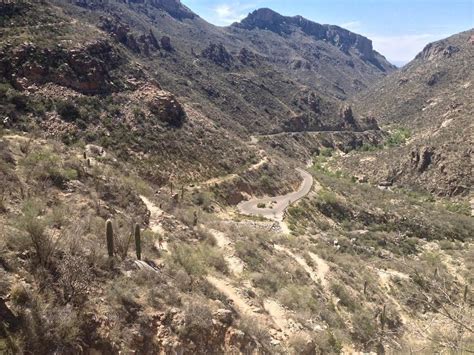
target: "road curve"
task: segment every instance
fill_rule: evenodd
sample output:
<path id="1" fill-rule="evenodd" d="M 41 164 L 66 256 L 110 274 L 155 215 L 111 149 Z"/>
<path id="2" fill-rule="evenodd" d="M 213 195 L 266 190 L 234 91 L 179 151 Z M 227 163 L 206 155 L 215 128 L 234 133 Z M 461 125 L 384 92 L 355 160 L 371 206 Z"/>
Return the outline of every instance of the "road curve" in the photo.
<path id="1" fill-rule="evenodd" d="M 302 176 L 303 182 L 298 190 L 285 195 L 276 196 L 274 197 L 256 198 L 246 201 L 241 202 L 237 207 L 240 213 L 248 215 L 260 216 L 278 221 L 283 220 L 284 212 L 289 206 L 305 196 L 310 192 L 313 185 L 313 178 L 311 174 L 299 168 L 297 168 L 298 173 Z M 265 204 L 266 208 L 258 208 L 258 204 Z"/>

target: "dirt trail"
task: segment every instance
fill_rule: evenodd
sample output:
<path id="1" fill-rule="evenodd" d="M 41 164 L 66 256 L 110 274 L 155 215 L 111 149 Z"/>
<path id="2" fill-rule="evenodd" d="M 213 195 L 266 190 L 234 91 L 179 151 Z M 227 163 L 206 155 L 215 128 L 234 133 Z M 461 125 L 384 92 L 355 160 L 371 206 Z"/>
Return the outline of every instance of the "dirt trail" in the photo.
<path id="1" fill-rule="evenodd" d="M 303 329 L 302 325 L 296 322 L 288 316 L 288 312 L 276 301 L 271 299 L 264 300 L 264 308 L 272 319 L 281 332 L 280 337 L 288 339 L 292 335 L 298 332 Z"/>
<path id="2" fill-rule="evenodd" d="M 239 276 L 243 273 L 244 269 L 244 265 L 243 261 L 239 258 L 235 256 L 235 252 L 234 248 L 233 243 L 224 233 L 216 230 L 210 229 L 209 232 L 213 235 L 216 240 L 218 247 L 223 250 L 224 255 L 224 259 L 226 260 L 228 266 L 231 271 L 235 276 Z"/>
<path id="3" fill-rule="evenodd" d="M 430 252 L 434 252 L 439 254 L 442 262 L 446 267 L 450 274 L 456 277 L 460 282 L 467 283 L 460 271 L 466 271 L 466 265 L 462 264 L 457 261 L 450 255 L 447 252 L 440 248 L 439 244 L 435 242 L 429 242 L 423 246 L 423 249 Z"/>
<path id="4" fill-rule="evenodd" d="M 397 299 L 390 294 L 392 286 L 393 279 L 399 278 L 400 279 L 409 279 L 409 275 L 395 270 L 388 269 L 384 270 L 375 268 L 374 269 L 377 273 L 379 277 L 379 284 L 385 293 L 386 297 L 395 305 L 402 321 L 404 325 L 408 325 L 412 322 L 409 316 L 405 311 Z"/>
<path id="5" fill-rule="evenodd" d="M 162 226 L 160 222 L 160 218 L 164 215 L 164 211 L 162 210 L 146 197 L 142 195 L 140 197 L 146 206 L 150 213 L 150 219 L 149 226 L 152 232 L 156 233 L 163 237 L 165 235 L 165 231 Z M 168 250 L 167 243 L 166 241 L 163 241 L 161 245 L 156 245 L 157 249 L 161 249 Z"/>
<path id="6" fill-rule="evenodd" d="M 309 275 L 312 280 L 316 283 L 320 283 L 320 279 L 318 275 L 314 270 L 313 268 L 309 266 L 304 258 L 300 256 L 295 254 L 291 251 L 288 249 L 284 247 L 279 245 L 274 245 L 275 249 L 279 251 L 285 252 L 287 254 L 297 262 Z"/>
<path id="7" fill-rule="evenodd" d="M 215 185 L 216 184 L 220 184 L 227 181 L 231 181 L 238 178 L 239 176 L 238 174 L 234 173 L 232 174 L 231 174 L 219 177 L 213 178 L 199 184 L 198 185 L 202 187 Z M 258 162 L 254 164 L 247 168 L 244 172 L 248 172 L 256 170 L 269 161 L 267 156 L 264 155 Z"/>
<path id="8" fill-rule="evenodd" d="M 240 290 L 235 287 L 231 284 L 230 280 L 209 275 L 207 279 L 212 285 L 230 299 L 237 309 L 239 313 L 252 316 L 264 322 L 266 321 L 265 316 L 260 313 L 261 309 L 255 305 L 252 305 L 251 300 L 243 295 Z"/>
<path id="9" fill-rule="evenodd" d="M 327 262 L 323 259 L 317 255 L 311 252 L 308 252 L 312 260 L 316 263 L 317 267 L 316 273 L 318 278 L 319 279 L 321 284 L 326 291 L 329 290 L 329 285 L 326 276 L 330 270 L 330 268 Z"/>

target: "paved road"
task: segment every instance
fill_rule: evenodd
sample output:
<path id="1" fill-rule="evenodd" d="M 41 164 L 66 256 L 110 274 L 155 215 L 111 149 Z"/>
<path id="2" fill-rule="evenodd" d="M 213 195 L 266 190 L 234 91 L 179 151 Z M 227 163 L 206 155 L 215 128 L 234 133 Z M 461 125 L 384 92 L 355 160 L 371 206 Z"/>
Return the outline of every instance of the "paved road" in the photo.
<path id="1" fill-rule="evenodd" d="M 303 182 L 298 190 L 285 195 L 271 197 L 267 197 L 259 199 L 255 198 L 248 201 L 241 202 L 237 207 L 240 213 L 247 215 L 261 216 L 278 221 L 282 220 L 286 209 L 293 203 L 306 196 L 310 192 L 313 185 L 313 178 L 311 174 L 301 169 L 297 168 L 297 170 L 303 178 Z M 266 208 L 258 208 L 258 204 L 265 204 Z M 272 208 L 268 208 L 271 204 Z"/>

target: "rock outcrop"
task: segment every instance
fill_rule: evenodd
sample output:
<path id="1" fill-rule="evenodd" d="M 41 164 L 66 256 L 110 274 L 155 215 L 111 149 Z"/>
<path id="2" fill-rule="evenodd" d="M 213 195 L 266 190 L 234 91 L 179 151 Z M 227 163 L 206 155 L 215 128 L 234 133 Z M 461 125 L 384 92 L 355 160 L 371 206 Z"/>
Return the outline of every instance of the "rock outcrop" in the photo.
<path id="1" fill-rule="evenodd" d="M 362 59 L 376 62 L 375 53 L 373 49 L 372 41 L 365 37 L 351 32 L 338 26 L 322 25 L 308 20 L 301 16 L 289 17 L 283 16 L 272 10 L 267 8 L 263 8 L 255 11 L 239 23 L 234 23 L 233 26 L 250 30 L 256 28 L 267 30 L 274 32 L 281 35 L 289 35 L 294 31 L 298 30 L 317 39 L 329 42 L 336 46 L 346 53 L 352 48 L 358 52 Z"/>
<path id="2" fill-rule="evenodd" d="M 6 77 L 16 89 L 23 90 L 34 84 L 42 84 L 50 82 L 73 89 L 85 94 L 96 94 L 117 91 L 118 87 L 111 76 L 111 72 L 122 64 L 123 60 L 107 41 L 96 41 L 86 45 L 67 50 L 59 46 L 53 49 L 39 47 L 31 43 L 26 43 L 16 48 L 2 48 L 0 58 L 0 69 Z"/>
<path id="3" fill-rule="evenodd" d="M 208 59 L 212 61 L 216 64 L 225 67 L 229 67 L 233 64 L 234 59 L 231 54 L 230 54 L 222 43 L 217 44 L 211 43 L 207 48 L 202 51 L 201 56 Z"/>
<path id="4" fill-rule="evenodd" d="M 173 95 L 165 91 L 159 91 L 158 93 L 148 104 L 150 110 L 159 120 L 168 124 L 174 127 L 181 127 L 184 123 L 186 119 L 186 114 L 182 106 Z"/>

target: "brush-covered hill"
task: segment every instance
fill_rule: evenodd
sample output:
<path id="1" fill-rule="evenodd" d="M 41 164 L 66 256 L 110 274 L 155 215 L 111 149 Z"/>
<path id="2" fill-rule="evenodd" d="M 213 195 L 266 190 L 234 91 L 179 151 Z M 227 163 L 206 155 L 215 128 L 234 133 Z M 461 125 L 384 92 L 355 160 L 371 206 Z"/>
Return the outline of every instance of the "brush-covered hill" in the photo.
<path id="1" fill-rule="evenodd" d="M 472 180 L 472 117 L 474 98 L 473 90 L 474 74 L 472 70 L 474 55 L 474 31 L 470 30 L 430 44 L 411 62 L 398 72 L 394 73 L 354 99 L 354 109 L 358 114 L 376 117 L 385 128 L 391 130 L 398 139 L 398 143 L 406 142 L 397 147 L 371 153 L 359 154 L 347 158 L 346 167 L 354 171 L 364 172 L 375 181 L 384 181 L 412 188 L 422 189 L 438 195 L 453 196 L 468 196 Z"/>
<path id="2" fill-rule="evenodd" d="M 335 26 L 319 25 L 299 17 L 289 19 L 263 8 L 239 23 L 223 29 L 209 24 L 176 0 L 80 1 L 12 1 L 0 3 L 0 291 L 0 353 L 76 354 L 165 353 L 274 353 L 407 352 L 421 348 L 431 353 L 472 349 L 472 219 L 457 205 L 401 190 L 384 191 L 368 184 L 359 184 L 349 175 L 329 169 L 340 153 L 379 144 L 388 137 L 371 116 L 358 113 L 343 101 L 364 87 L 371 87 L 394 69 L 372 49 L 370 40 Z M 246 215 L 236 206 L 241 200 L 266 195 L 291 205 L 280 218 L 276 201 L 255 204 L 269 216 Z M 295 203 L 285 193 L 300 189 L 301 178 L 294 168 L 310 160 L 305 182 L 314 182 L 309 193 Z"/>

